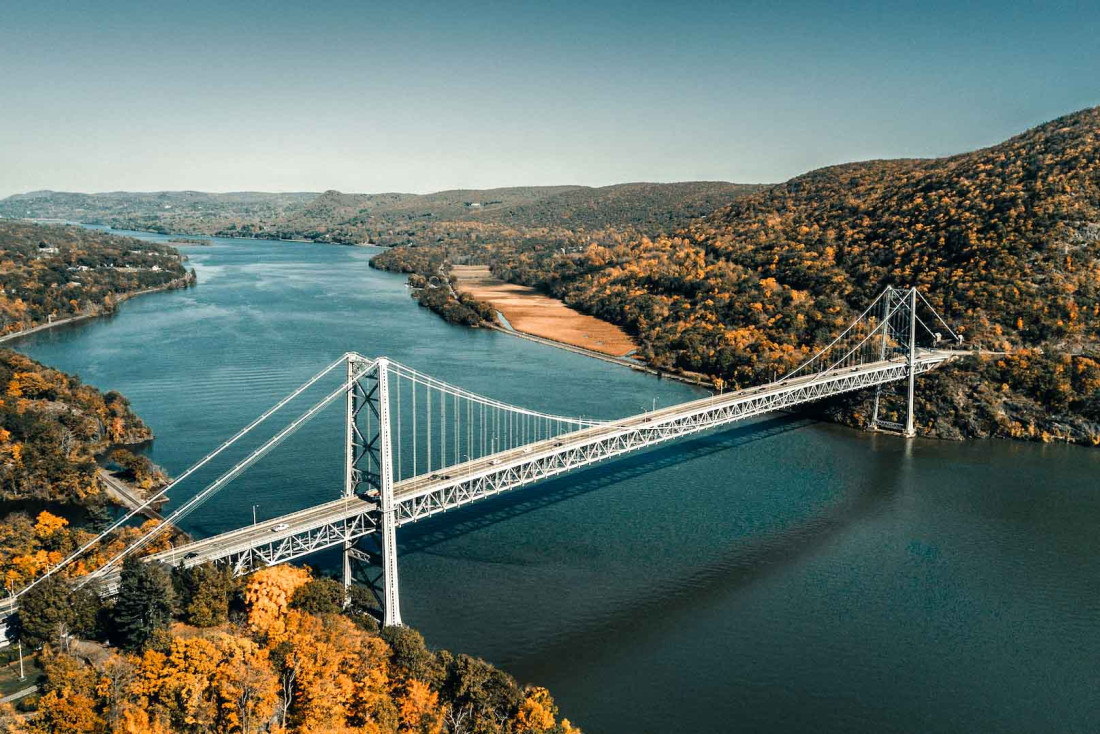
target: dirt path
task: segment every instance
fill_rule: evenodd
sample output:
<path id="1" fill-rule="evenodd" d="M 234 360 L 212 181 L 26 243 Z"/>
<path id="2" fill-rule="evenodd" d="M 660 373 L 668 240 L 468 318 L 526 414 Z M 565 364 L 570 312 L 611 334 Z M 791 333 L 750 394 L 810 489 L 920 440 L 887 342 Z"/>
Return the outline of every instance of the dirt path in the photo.
<path id="1" fill-rule="evenodd" d="M 492 276 L 487 266 L 466 266 L 456 265 L 452 269 L 457 289 L 491 305 L 503 314 L 508 323 L 517 331 L 612 356 L 621 357 L 637 349 L 636 343 L 619 327 L 574 310 L 558 300 L 547 296 L 530 287 L 506 283 Z"/>

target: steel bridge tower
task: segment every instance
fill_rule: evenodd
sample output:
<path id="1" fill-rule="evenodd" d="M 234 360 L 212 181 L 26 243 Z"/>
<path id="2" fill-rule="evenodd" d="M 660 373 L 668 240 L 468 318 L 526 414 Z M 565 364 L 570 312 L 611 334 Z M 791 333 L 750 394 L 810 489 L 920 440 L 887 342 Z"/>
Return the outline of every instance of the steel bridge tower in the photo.
<path id="1" fill-rule="evenodd" d="M 368 534 L 356 540 L 343 542 L 343 579 L 346 601 L 357 572 L 360 579 L 369 588 L 380 608 L 379 621 L 385 626 L 398 626 L 402 624 L 400 612 L 394 495 L 394 478 L 389 409 L 389 361 L 385 358 L 374 359 L 374 366 L 363 373 L 363 366 L 370 363 L 359 355 L 347 354 L 346 359 L 348 389 L 346 398 L 345 423 L 345 481 L 343 494 L 346 499 L 361 497 L 374 505 L 374 509 L 368 513 L 368 523 L 372 528 Z"/>
<path id="2" fill-rule="evenodd" d="M 877 430 L 881 427 L 899 431 L 907 438 L 916 437 L 914 409 L 917 345 L 917 304 L 918 290 L 914 287 L 905 291 L 888 286 L 883 294 L 881 317 L 882 329 L 880 341 L 879 360 L 886 360 L 892 350 L 895 354 L 899 350 L 904 354 L 908 367 L 906 421 L 904 425 L 891 423 L 880 419 L 880 402 L 883 384 L 876 386 L 870 429 Z M 893 322 L 905 320 L 904 326 Z"/>

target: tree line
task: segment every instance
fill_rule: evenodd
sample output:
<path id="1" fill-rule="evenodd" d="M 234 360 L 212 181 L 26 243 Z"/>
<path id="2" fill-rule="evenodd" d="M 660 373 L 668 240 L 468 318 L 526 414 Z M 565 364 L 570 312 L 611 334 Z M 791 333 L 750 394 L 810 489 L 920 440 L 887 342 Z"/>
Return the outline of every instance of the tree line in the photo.
<path id="1" fill-rule="evenodd" d="M 0 335 L 17 332 L 68 317 L 110 313 L 130 294 L 151 288 L 184 287 L 194 282 L 194 274 L 187 271 L 178 252 L 169 247 L 73 226 L 47 226 L 0 219 Z"/>
<path id="2" fill-rule="evenodd" d="M 1100 445 L 1095 369 L 1100 347 L 1100 107 L 1061 118 L 988 149 L 936 160 L 873 161 L 825 168 L 735 199 L 720 209 L 672 232 L 656 233 L 607 228 L 595 231 L 523 233 L 519 236 L 472 238 L 468 227 L 451 227 L 452 237 L 378 255 L 379 266 L 400 270 L 404 261 L 466 260 L 486 264 L 503 280 L 539 288 L 575 308 L 624 327 L 640 345 L 639 355 L 661 370 L 703 373 L 732 388 L 763 382 L 794 367 L 839 333 L 886 286 L 917 286 L 971 347 L 1010 354 L 972 359 L 945 369 L 918 428 L 923 434 L 947 437 L 1009 436 Z M 868 414 L 866 393 L 836 400 L 829 413 L 856 424 Z"/>
<path id="3" fill-rule="evenodd" d="M 75 590 L 63 579 L 49 578 L 23 597 L 15 632 L 26 647 L 40 649 L 41 695 L 21 701 L 19 709 L 0 705 L 0 731 L 12 733 L 132 734 L 186 732 L 318 732 L 494 734 L 579 734 L 579 730 L 560 716 L 547 689 L 520 685 L 512 677 L 478 658 L 430 650 L 416 630 L 401 627 L 378 630 L 371 593 L 355 586 L 348 604 L 341 583 L 296 566 L 266 568 L 241 580 L 224 567 L 207 564 L 181 569 L 130 559 L 123 566 L 117 597 L 105 601 L 90 587 Z"/>

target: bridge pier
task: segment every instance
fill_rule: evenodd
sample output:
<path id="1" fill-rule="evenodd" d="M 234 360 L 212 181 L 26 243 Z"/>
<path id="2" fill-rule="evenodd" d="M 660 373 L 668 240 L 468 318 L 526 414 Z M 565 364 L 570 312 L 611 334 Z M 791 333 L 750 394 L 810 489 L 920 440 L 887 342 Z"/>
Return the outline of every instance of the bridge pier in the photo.
<path id="1" fill-rule="evenodd" d="M 880 419 L 880 407 L 883 385 L 876 386 L 870 425 L 872 432 L 883 428 L 900 431 L 908 439 L 916 436 L 914 407 L 915 397 L 915 384 L 917 372 L 917 348 L 916 341 L 918 317 L 916 316 L 918 292 L 915 287 L 903 292 L 888 286 L 883 295 L 882 330 L 878 351 L 878 359 L 885 362 L 889 349 L 897 351 L 903 348 L 906 359 L 906 378 L 907 384 L 906 407 L 906 419 L 903 425 Z M 908 322 L 903 329 L 894 319 L 895 313 L 904 318 L 908 311 Z"/>

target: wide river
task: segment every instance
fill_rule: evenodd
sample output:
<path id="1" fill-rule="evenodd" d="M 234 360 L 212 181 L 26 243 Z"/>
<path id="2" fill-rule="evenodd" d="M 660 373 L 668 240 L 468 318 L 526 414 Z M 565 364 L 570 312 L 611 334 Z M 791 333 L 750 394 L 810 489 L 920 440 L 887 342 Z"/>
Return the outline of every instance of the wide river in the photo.
<path id="1" fill-rule="evenodd" d="M 1100 716 L 1100 450 L 1004 442 L 946 443 L 867 434 L 794 417 L 773 416 L 585 470 L 401 530 L 402 616 L 435 646 L 481 656 L 527 681 L 549 687 L 565 715 L 590 732 L 1011 732 L 1096 731 Z M 449 326 L 410 299 L 402 278 L 368 268 L 374 250 L 282 242 L 214 240 L 214 247 L 184 247 L 198 273 L 199 287 L 125 302 L 117 316 L 32 335 L 13 346 L 42 361 L 125 395 L 157 434 L 150 456 L 177 475 L 310 375 L 349 350 L 388 356 L 460 386 L 512 403 L 563 414 L 614 417 L 699 396 L 699 390 L 502 334 Z M 186 520 L 187 530 L 204 535 L 268 517 L 340 494 L 340 418 L 338 410 L 294 438 Z M 312 562 L 331 568 L 332 555 Z"/>

